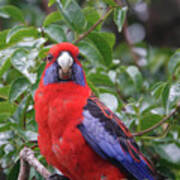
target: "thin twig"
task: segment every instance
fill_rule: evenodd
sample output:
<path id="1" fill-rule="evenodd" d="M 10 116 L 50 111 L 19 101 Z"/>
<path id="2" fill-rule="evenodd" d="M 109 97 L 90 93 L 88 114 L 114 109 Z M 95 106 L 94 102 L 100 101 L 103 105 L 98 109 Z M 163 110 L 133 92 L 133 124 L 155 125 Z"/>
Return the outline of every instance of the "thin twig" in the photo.
<path id="1" fill-rule="evenodd" d="M 134 133 L 133 136 L 141 136 L 149 132 L 150 132 L 155 129 L 162 125 L 164 123 L 176 113 L 180 107 L 180 103 L 178 103 L 178 104 L 174 110 L 168 115 L 165 117 L 160 121 L 151 127 L 142 131 Z"/>
<path id="2" fill-rule="evenodd" d="M 108 17 L 111 12 L 112 12 L 113 8 L 112 7 L 108 7 L 106 11 L 103 16 L 101 16 L 99 20 L 85 32 L 83 34 L 79 35 L 79 36 L 74 42 L 74 44 L 76 44 L 83 39 L 91 32 L 100 24 L 104 21 L 105 18 L 106 20 L 107 15 Z"/>
<path id="3" fill-rule="evenodd" d="M 39 161 L 35 158 L 34 153 L 30 148 L 25 147 L 21 150 L 20 155 L 21 163 L 24 165 L 21 165 L 20 170 L 19 177 L 18 175 L 18 180 L 27 180 L 23 177 L 26 177 L 26 173 L 28 176 L 28 172 L 27 163 L 32 166 L 33 166 L 35 170 L 41 174 L 45 179 L 49 177 L 51 174 Z"/>

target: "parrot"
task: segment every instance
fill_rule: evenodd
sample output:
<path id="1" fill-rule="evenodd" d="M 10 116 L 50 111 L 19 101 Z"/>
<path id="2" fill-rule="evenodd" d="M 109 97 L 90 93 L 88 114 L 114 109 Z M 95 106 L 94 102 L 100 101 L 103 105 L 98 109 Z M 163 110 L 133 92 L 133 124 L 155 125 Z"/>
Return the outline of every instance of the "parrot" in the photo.
<path id="1" fill-rule="evenodd" d="M 152 180 L 157 180 L 156 172 L 151 162 L 143 155 L 131 133 L 121 120 L 106 106 L 94 95 L 87 83 L 85 73 L 79 59 L 79 48 L 71 43 L 69 42 L 62 42 L 51 47 L 48 53 L 45 67 L 43 72 L 34 98 L 35 104 L 35 119 L 38 125 L 38 145 L 40 149 L 40 153 L 45 157 L 47 163 L 60 170 L 63 174 L 64 179 L 79 180 L 119 180 L 123 179 Z M 50 179 L 54 179 L 52 175 Z"/>

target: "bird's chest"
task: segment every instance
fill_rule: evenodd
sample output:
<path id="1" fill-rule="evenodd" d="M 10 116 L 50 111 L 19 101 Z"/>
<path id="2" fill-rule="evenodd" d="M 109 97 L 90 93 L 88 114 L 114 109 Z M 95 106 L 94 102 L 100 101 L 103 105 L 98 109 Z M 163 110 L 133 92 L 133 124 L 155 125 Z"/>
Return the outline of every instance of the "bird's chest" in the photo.
<path id="1" fill-rule="evenodd" d="M 52 138 L 58 139 L 63 135 L 66 130 L 77 125 L 82 119 L 83 106 L 85 106 L 83 104 L 79 103 L 79 98 L 75 96 L 60 96 L 56 98 L 53 101 L 49 102 L 48 113 L 48 118 L 47 122 L 52 136 Z"/>

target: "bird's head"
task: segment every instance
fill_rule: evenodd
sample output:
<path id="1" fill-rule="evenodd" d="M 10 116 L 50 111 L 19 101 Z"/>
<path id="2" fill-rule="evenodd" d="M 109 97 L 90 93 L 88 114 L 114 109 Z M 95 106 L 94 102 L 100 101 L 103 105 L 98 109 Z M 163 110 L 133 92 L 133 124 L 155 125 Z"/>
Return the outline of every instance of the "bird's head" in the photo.
<path id="1" fill-rule="evenodd" d="M 67 82 L 72 81 L 82 86 L 85 86 L 85 76 L 83 70 L 79 61 L 77 57 L 79 53 L 79 48 L 74 45 L 70 43 L 66 42 L 65 42 L 54 45 L 51 49 L 50 48 L 47 58 L 47 64 L 44 73 L 43 80 L 43 84 L 46 85 L 50 84 L 55 83 Z"/>

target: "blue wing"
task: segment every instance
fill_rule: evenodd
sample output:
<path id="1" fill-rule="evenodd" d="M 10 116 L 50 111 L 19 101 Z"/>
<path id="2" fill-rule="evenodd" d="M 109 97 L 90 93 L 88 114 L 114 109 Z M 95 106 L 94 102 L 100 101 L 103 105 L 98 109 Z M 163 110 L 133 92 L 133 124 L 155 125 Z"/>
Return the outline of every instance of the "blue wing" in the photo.
<path id="1" fill-rule="evenodd" d="M 88 100 L 83 112 L 83 116 L 84 118 L 81 124 L 77 125 L 79 129 L 89 145 L 93 148 L 93 150 L 97 153 L 103 158 L 108 160 L 116 166 L 122 170 L 123 170 L 132 177 L 133 177 L 139 180 L 143 180 L 147 179 L 150 180 L 154 180 L 153 169 L 149 163 L 140 151 L 136 143 L 128 129 L 126 127 L 115 114 L 110 111 L 106 106 L 99 101 L 96 97 L 92 96 Z"/>

